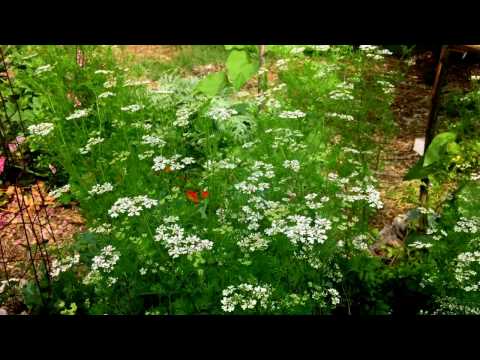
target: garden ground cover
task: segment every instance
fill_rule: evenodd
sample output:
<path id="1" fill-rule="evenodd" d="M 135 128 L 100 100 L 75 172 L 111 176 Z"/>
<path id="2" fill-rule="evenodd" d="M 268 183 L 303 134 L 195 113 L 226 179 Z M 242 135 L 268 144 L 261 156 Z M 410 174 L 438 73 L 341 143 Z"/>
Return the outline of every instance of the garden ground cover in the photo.
<path id="1" fill-rule="evenodd" d="M 136 68 L 126 68 L 100 47 L 85 52 L 88 65 L 83 69 L 74 61 L 64 60 L 65 50 L 51 47 L 31 62 L 32 73 L 17 77 L 24 87 L 38 95 L 33 107 L 26 111 L 30 122 L 28 147 L 47 155 L 47 159 L 36 163 L 45 168 L 53 162 L 63 175 L 52 180 L 52 197 L 67 205 L 73 199 L 78 201 L 89 230 L 80 232 L 72 246 L 67 246 L 49 270 L 54 281 L 53 297 L 48 311 L 68 313 L 157 314 L 208 313 L 391 313 L 399 290 L 389 284 L 391 273 L 380 274 L 383 262 L 368 250 L 382 226 L 409 207 L 414 207 L 418 182 L 404 184 L 401 177 L 416 160 L 411 148 L 424 120 L 428 88 L 421 87 L 412 68 L 404 75 L 401 61 L 388 59 L 388 53 L 374 46 L 355 53 L 348 47 L 323 47 L 305 49 L 315 53 L 311 58 L 303 50 L 274 47 L 267 62 L 271 75 L 268 89 L 258 93 L 255 78 L 245 82 L 241 91 L 228 86 L 214 96 L 196 91 L 200 80 L 226 69 L 232 74 L 236 67 L 222 64 L 228 52 L 216 49 L 218 64 L 203 64 L 201 70 L 184 59 L 179 62 L 167 51 L 172 68 L 145 63 L 145 58 L 156 58 L 155 51 L 142 59 Z M 29 295 L 32 311 L 40 307 L 34 292 Z M 248 56 L 242 66 L 249 67 Z M 54 75 L 49 65 L 59 70 Z M 53 119 L 49 123 L 37 119 Z"/>

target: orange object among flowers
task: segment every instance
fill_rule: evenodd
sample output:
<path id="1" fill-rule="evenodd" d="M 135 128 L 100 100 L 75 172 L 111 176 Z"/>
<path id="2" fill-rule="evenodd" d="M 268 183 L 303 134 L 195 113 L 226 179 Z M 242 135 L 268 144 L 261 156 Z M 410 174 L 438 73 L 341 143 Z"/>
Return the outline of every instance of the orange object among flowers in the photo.
<path id="1" fill-rule="evenodd" d="M 185 192 L 186 196 L 188 199 L 196 204 L 200 203 L 199 202 L 198 192 L 190 190 L 189 190 Z M 201 193 L 201 197 L 202 199 L 206 199 L 208 197 L 209 193 L 206 191 L 202 191 Z"/>

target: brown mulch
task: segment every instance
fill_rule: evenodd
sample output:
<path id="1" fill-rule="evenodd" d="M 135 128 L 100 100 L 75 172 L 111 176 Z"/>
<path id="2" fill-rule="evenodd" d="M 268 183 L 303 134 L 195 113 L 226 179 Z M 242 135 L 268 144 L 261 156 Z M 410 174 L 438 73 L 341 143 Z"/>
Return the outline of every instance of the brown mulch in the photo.
<path id="1" fill-rule="evenodd" d="M 417 65 L 409 67 L 404 81 L 396 86 L 396 97 L 392 105 L 395 121 L 398 127 L 396 134 L 385 147 L 382 154 L 383 168 L 378 172 L 379 188 L 384 206 L 371 223 L 381 230 L 385 225 L 391 224 L 395 216 L 399 215 L 416 206 L 415 199 L 415 193 L 419 184 L 415 181 L 403 181 L 404 176 L 420 157 L 413 149 L 415 138 L 424 136 L 429 111 L 431 87 L 424 84 L 423 75 Z M 398 60 L 393 59 L 387 64 L 392 68 L 399 68 Z"/>
<path id="2" fill-rule="evenodd" d="M 430 108 L 432 86 L 427 84 L 426 74 L 426 68 L 432 64 L 425 64 L 420 56 L 416 63 L 408 69 L 405 80 L 396 86 L 396 97 L 392 107 L 398 129 L 397 133 L 390 143 L 386 145 L 382 155 L 384 165 L 377 175 L 379 182 L 379 189 L 384 207 L 372 221 L 372 225 L 380 229 L 391 223 L 397 215 L 404 214 L 410 209 L 418 206 L 420 180 L 403 181 L 403 177 L 408 171 L 421 157 L 413 149 L 415 137 L 424 137 Z M 480 65 L 476 64 L 457 62 L 449 63 L 445 84 L 442 88 L 442 94 L 454 90 L 468 91 L 471 87 L 470 74 L 480 72 Z M 388 64 L 388 68 L 398 68 L 400 60 L 392 59 Z"/>
<path id="3" fill-rule="evenodd" d="M 164 61 L 170 61 L 175 57 L 178 50 L 176 46 L 168 45 L 128 45 L 120 49 L 125 54 L 133 55 L 137 59 L 145 60 L 146 59 L 150 59 Z"/>
<path id="4" fill-rule="evenodd" d="M 31 257 L 38 264 L 41 260 L 41 254 L 37 245 L 42 243 L 47 250 L 60 247 L 71 242 L 75 233 L 85 230 L 84 220 L 75 205 L 63 206 L 57 203 L 55 199 L 49 196 L 44 184 L 39 182 L 29 187 L 21 187 L 9 186 L 0 190 L 3 205 L 0 208 L 0 280 L 12 279 L 19 279 L 26 280 L 31 279 Z M 7 305 L 10 313 L 19 304 L 9 298 L 8 304 L 0 304 L 3 308 Z"/>

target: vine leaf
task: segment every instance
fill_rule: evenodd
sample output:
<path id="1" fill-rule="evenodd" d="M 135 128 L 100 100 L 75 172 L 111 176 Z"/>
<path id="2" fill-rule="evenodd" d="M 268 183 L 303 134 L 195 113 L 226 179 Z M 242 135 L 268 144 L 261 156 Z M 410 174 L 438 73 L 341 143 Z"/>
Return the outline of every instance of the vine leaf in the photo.
<path id="1" fill-rule="evenodd" d="M 430 145 L 427 150 L 424 159 L 423 166 L 426 167 L 440 160 L 443 151 L 448 144 L 456 140 L 456 134 L 451 132 L 445 132 L 440 134 L 435 137 Z"/>
<path id="2" fill-rule="evenodd" d="M 226 77 L 224 72 L 215 72 L 217 73 L 212 73 L 208 75 L 199 82 L 196 87 L 196 90 L 201 92 L 208 96 L 212 97 L 216 95 L 225 87 L 226 83 Z"/>
<path id="3" fill-rule="evenodd" d="M 230 54 L 226 62 L 227 73 L 230 81 L 233 85 L 236 90 L 238 90 L 257 72 L 258 68 L 258 62 L 251 62 L 246 52 L 245 51 L 233 50 Z"/>

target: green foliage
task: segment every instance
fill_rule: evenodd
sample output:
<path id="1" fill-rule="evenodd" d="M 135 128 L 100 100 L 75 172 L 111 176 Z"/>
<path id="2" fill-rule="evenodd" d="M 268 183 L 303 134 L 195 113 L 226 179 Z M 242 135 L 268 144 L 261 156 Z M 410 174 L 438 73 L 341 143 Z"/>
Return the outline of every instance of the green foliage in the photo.
<path id="1" fill-rule="evenodd" d="M 450 132 L 446 132 L 439 134 L 433 139 L 426 152 L 424 158 L 423 166 L 426 167 L 434 163 L 439 161 L 442 157 L 443 153 L 447 151 L 447 146 L 455 141 L 457 134 Z"/>
<path id="2" fill-rule="evenodd" d="M 226 83 L 226 77 L 224 72 L 213 73 L 208 75 L 197 84 L 197 90 L 211 97 L 215 96 L 220 93 L 221 90 L 225 87 Z"/>
<path id="3" fill-rule="evenodd" d="M 52 163 L 65 175 L 50 182 L 51 190 L 67 183 L 71 189 L 59 195 L 59 202 L 78 201 L 88 229 L 77 236 L 73 244 L 52 254 L 61 264 L 53 277 L 48 313 L 79 314 L 360 314 L 418 313 L 421 308 L 436 311 L 435 300 L 446 294 L 458 303 L 475 301 L 475 297 L 456 284 L 455 271 L 459 254 L 476 249 L 474 234 L 456 231 L 459 213 L 468 218 L 478 216 L 474 204 L 467 199 L 477 197 L 478 187 L 468 184 L 446 204 L 442 215 L 428 208 L 429 233 L 420 234 L 411 229 L 405 250 L 392 251 L 392 262 L 385 262 L 368 251 L 379 232 L 371 228 L 372 218 L 382 206 L 374 177 L 380 153 L 394 131 L 391 85 L 400 79 L 394 74 L 373 71 L 376 59 L 347 47 L 266 47 L 274 57 L 287 56 L 278 66 L 278 82 L 261 94 L 238 92 L 259 68 L 254 53 L 246 47 L 230 47 L 225 72 L 212 73 L 202 79 L 178 77 L 178 73 L 158 73 L 158 87 L 152 90 L 118 64 L 105 47 L 85 47 L 86 65 L 78 67 L 73 46 L 21 48 L 11 55 L 20 60 L 33 50 L 40 54 L 26 61 L 26 71 L 17 71 L 16 82 L 25 89 L 24 107 L 27 126 L 50 122 L 54 128 L 45 136 L 27 132 L 25 144 L 34 155 L 31 167 L 39 170 Z M 432 149 L 406 177 L 412 179 L 432 174 L 441 181 L 440 174 L 462 174 L 465 181 L 475 167 L 479 148 L 468 124 L 444 133 L 432 143 Z M 25 288 L 25 300 L 33 310 L 45 310 L 32 284 Z M 415 306 L 404 306 L 408 298 L 419 300 Z M 55 71 L 38 71 L 48 64 L 54 65 Z M 111 189 L 98 191 L 99 185 L 111 184 Z"/>
<path id="4" fill-rule="evenodd" d="M 248 54 L 244 51 L 232 50 L 226 62 L 227 74 L 230 81 L 233 85 L 236 90 L 238 90 L 257 72 L 258 68 L 258 63 L 253 61 L 249 59 Z"/>

